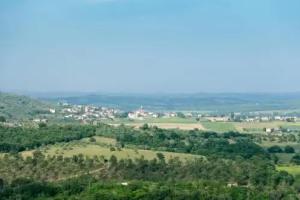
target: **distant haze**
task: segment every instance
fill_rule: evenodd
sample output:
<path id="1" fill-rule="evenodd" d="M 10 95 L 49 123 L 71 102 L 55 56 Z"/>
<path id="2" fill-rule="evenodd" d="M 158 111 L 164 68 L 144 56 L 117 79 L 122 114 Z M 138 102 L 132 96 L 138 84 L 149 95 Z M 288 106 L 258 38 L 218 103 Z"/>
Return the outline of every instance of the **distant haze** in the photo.
<path id="1" fill-rule="evenodd" d="M 0 5 L 0 91 L 61 92 L 108 92 L 143 93 L 245 92 L 300 92 L 300 0 L 190 0 L 84 0 L 1 0 Z"/>

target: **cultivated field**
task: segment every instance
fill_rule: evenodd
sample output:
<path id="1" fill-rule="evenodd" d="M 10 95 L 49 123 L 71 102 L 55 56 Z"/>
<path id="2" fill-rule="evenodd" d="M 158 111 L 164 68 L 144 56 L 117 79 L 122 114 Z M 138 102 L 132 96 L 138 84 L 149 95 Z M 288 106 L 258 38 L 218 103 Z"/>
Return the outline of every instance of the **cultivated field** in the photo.
<path id="1" fill-rule="evenodd" d="M 145 124 L 147 124 L 151 126 L 156 126 L 160 128 L 167 129 L 175 129 L 190 130 L 197 129 L 202 130 L 206 130 L 201 123 L 197 122 L 195 118 L 181 118 L 176 117 L 172 118 L 147 118 L 143 120 L 134 120 L 122 119 L 124 120 L 119 119 L 112 121 L 107 122 L 108 124 L 113 125 L 118 125 L 123 124 L 134 127 L 138 128 Z"/>
<path id="2" fill-rule="evenodd" d="M 271 122 L 244 122 L 238 123 L 240 122 L 234 122 L 233 124 L 235 127 L 237 131 L 243 132 L 247 131 L 248 132 L 254 131 L 252 132 L 259 132 L 263 131 L 264 128 L 278 128 L 283 127 L 285 128 L 291 126 L 296 126 L 297 124 L 298 123 L 293 123 L 277 121 L 273 121 Z M 299 123 L 299 127 L 300 129 L 300 125 Z"/>
<path id="3" fill-rule="evenodd" d="M 201 123 L 206 130 L 208 130 L 218 132 L 237 131 L 236 130 L 236 129 L 234 125 L 232 124 L 234 123 L 228 122 L 201 122 Z"/>
<path id="4" fill-rule="evenodd" d="M 202 130 L 206 130 L 203 126 L 202 124 L 198 123 L 148 123 L 148 125 L 153 126 L 157 126 L 158 128 L 167 129 L 175 129 L 190 130 L 197 129 Z M 138 128 L 144 125 L 144 123 L 129 123 L 124 125 L 132 126 Z"/>
<path id="5" fill-rule="evenodd" d="M 118 124 L 125 123 L 123 124 L 138 123 L 178 123 L 182 124 L 189 123 L 197 123 L 197 122 L 195 118 L 186 118 L 172 117 L 170 118 L 146 118 L 143 120 L 139 120 L 121 119 L 116 119 L 112 121 L 106 121 L 107 123 L 114 124 Z"/>
<path id="6" fill-rule="evenodd" d="M 281 128 L 279 127 L 288 128 L 294 130 L 300 130 L 300 123 L 284 122 L 280 121 L 264 122 L 213 122 L 205 121 L 197 122 L 195 118 L 183 118 L 176 117 L 172 118 L 147 118 L 143 120 L 117 119 L 113 121 L 103 121 L 106 123 L 113 125 L 117 125 L 124 124 L 130 126 L 139 127 L 145 124 L 154 125 L 160 128 L 171 129 L 175 129 L 177 128 L 185 130 L 190 130 L 196 128 L 200 130 L 207 130 L 219 132 L 235 131 L 251 133 L 262 133 L 265 128 Z"/>
<path id="7" fill-rule="evenodd" d="M 276 169 L 279 171 L 285 171 L 293 175 L 294 176 L 300 175 L 300 166 L 290 165 L 286 165 L 288 166 L 276 166 Z"/>
<path id="8" fill-rule="evenodd" d="M 278 146 L 282 147 L 282 148 L 288 145 L 288 146 L 292 146 L 295 150 L 297 154 L 299 152 L 300 154 L 300 143 L 294 142 L 277 142 L 263 141 L 260 145 L 265 148 L 267 148 L 275 145 Z"/>

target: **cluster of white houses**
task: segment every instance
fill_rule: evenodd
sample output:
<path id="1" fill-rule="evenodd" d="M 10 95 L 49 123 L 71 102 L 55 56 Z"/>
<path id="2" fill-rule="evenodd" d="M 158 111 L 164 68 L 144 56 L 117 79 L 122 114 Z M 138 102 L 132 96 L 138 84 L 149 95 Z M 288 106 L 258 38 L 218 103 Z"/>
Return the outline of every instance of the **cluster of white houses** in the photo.
<path id="1" fill-rule="evenodd" d="M 245 119 L 246 122 L 261 122 L 278 121 L 282 121 L 295 122 L 299 119 L 297 117 L 293 116 L 257 116 L 255 117 L 250 117 Z"/>
<path id="2" fill-rule="evenodd" d="M 299 119 L 295 116 L 273 114 L 249 113 L 239 113 L 219 114 L 215 114 L 196 112 L 171 112 L 173 111 L 157 112 L 147 111 L 141 106 L 140 108 L 134 111 L 129 112 L 125 115 L 128 119 L 135 120 L 143 120 L 151 118 L 172 118 L 179 117 L 190 118 L 194 118 L 199 121 L 222 122 L 236 121 L 243 122 L 258 122 L 281 121 L 295 122 Z M 49 108 L 49 114 L 61 115 L 64 119 L 70 119 L 82 121 L 98 121 L 104 119 L 110 119 L 112 120 L 119 117 L 123 112 L 117 109 L 111 108 L 101 107 L 89 105 L 73 105 L 66 103 L 61 103 L 59 109 Z M 37 123 L 43 122 L 47 122 L 47 119 L 43 118 L 37 118 L 32 120 Z M 275 131 L 267 129 L 266 132 L 270 132 Z"/>
<path id="3" fill-rule="evenodd" d="M 77 120 L 81 120 L 100 119 L 114 119 L 116 115 L 119 111 L 116 109 L 108 108 L 104 107 L 100 107 L 87 105 L 74 105 L 70 106 L 67 106 L 61 110 L 62 115 L 63 114 L 65 119 L 71 118 Z"/>
<path id="4" fill-rule="evenodd" d="M 159 116 L 159 114 L 157 113 L 145 111 L 141 105 L 141 108 L 135 111 L 132 111 L 128 113 L 128 118 L 134 120 L 144 120 L 146 118 L 158 118 Z"/>

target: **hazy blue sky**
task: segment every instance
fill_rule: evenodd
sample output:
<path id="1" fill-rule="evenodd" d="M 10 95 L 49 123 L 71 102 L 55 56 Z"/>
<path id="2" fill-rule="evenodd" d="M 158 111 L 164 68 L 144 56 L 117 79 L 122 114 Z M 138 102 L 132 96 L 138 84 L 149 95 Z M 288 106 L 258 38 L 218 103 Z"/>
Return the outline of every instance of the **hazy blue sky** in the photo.
<path id="1" fill-rule="evenodd" d="M 0 90 L 51 91 L 88 91 L 111 92 L 251 92 L 300 91 L 300 0 L 294 0 L 104 0 L 0 0 Z"/>

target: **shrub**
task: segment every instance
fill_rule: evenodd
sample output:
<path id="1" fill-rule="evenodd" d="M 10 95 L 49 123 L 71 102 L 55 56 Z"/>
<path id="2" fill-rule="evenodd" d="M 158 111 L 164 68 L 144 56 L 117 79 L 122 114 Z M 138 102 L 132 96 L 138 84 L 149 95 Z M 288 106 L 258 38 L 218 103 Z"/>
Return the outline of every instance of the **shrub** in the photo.
<path id="1" fill-rule="evenodd" d="M 4 116 L 0 116 L 0 122 L 6 122 L 6 118 Z"/>
<path id="2" fill-rule="evenodd" d="M 268 148 L 268 152 L 271 153 L 281 153 L 284 151 L 281 149 L 282 148 L 277 145 L 274 146 L 272 146 Z"/>
<path id="3" fill-rule="evenodd" d="M 299 165 L 300 165 L 300 154 L 297 154 L 293 156 L 291 160 L 291 164 L 292 163 Z"/>
<path id="4" fill-rule="evenodd" d="M 287 153 L 295 153 L 295 149 L 294 148 L 290 146 L 287 146 L 284 148 L 284 152 Z"/>

